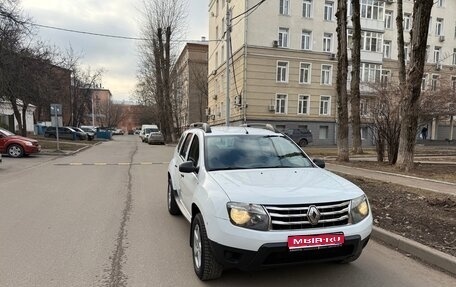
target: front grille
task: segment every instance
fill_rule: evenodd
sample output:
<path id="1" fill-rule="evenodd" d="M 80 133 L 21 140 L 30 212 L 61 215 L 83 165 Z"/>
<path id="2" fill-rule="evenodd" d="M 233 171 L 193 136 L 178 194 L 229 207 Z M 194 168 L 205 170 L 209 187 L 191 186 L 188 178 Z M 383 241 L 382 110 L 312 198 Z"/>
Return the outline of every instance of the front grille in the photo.
<path id="1" fill-rule="evenodd" d="M 349 222 L 349 209 L 350 201 L 340 201 L 338 202 L 312 204 L 288 205 L 266 205 L 264 206 L 270 215 L 272 230 L 290 230 L 305 229 L 338 226 L 347 225 Z M 317 224 L 312 225 L 307 216 L 308 208 L 313 205 L 320 211 L 320 218 Z"/>

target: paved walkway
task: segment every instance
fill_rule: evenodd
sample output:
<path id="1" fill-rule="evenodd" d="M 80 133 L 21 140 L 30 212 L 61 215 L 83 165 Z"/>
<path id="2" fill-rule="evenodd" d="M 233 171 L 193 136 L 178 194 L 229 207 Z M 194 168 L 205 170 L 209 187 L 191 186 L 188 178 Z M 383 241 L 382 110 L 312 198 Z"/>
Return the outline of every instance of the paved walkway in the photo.
<path id="1" fill-rule="evenodd" d="M 420 178 L 412 176 L 391 173 L 360 168 L 358 168 L 330 163 L 326 163 L 326 169 L 331 171 L 349 175 L 358 176 L 367 178 L 411 187 L 445 194 L 456 195 L 456 184 L 452 183 L 429 179 Z"/>

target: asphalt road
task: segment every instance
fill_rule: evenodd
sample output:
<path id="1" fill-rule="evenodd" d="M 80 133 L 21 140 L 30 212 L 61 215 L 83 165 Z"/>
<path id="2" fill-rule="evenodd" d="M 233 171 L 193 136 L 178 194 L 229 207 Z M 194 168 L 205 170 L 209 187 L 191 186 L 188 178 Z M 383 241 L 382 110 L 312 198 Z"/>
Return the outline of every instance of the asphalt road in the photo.
<path id="1" fill-rule="evenodd" d="M 0 168 L 0 287 L 41 286 L 257 286 L 456 286 L 456 278 L 425 266 L 404 255 L 371 241 L 358 261 L 348 265 L 328 264 L 315 264 L 249 273 L 234 270 L 226 271 L 221 279 L 205 283 L 200 282 L 194 274 L 190 248 L 188 243 L 189 225 L 182 217 L 173 217 L 168 214 L 166 206 L 166 170 L 173 148 L 169 146 L 150 146 L 140 142 L 137 136 L 116 136 L 114 140 L 91 148 L 73 156 L 59 158 L 40 155 L 23 159 L 4 158 L 4 162 Z"/>

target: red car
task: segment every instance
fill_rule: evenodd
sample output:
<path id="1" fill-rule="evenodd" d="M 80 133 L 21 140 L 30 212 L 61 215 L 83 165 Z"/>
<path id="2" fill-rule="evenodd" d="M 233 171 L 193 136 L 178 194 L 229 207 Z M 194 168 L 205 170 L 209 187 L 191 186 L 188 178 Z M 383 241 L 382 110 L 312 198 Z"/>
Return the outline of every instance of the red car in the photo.
<path id="1" fill-rule="evenodd" d="M 14 158 L 20 157 L 34 153 L 40 152 L 41 147 L 38 143 L 38 141 L 33 139 L 16 135 L 7 130 L 0 128 L 0 153 L 5 153 Z"/>

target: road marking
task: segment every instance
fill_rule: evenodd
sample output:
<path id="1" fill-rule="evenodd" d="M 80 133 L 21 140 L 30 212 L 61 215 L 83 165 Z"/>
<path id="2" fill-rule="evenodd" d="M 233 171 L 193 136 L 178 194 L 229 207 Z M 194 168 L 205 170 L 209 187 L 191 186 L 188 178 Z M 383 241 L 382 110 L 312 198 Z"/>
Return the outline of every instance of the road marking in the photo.
<path id="1" fill-rule="evenodd" d="M 85 163 L 76 162 L 72 163 L 57 163 L 53 165 L 60 166 L 121 166 L 140 165 L 166 165 L 170 163 L 168 162 L 142 162 L 126 163 L 128 162 L 112 163 L 99 162 L 91 163 Z"/>

